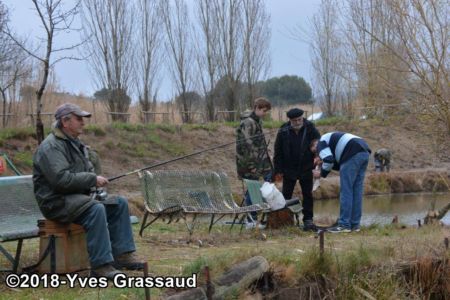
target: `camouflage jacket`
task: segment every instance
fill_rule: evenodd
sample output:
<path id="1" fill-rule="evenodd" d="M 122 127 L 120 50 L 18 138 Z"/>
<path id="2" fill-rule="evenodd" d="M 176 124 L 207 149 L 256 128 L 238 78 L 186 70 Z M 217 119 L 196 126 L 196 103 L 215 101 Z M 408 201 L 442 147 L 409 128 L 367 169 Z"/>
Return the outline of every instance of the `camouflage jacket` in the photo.
<path id="1" fill-rule="evenodd" d="M 237 171 L 239 178 L 254 179 L 258 179 L 268 174 L 271 170 L 271 162 L 267 152 L 267 146 L 262 129 L 262 124 L 260 118 L 255 115 L 254 112 L 246 112 L 241 115 L 241 121 L 239 126 L 236 131 L 236 157 Z"/>
<path id="2" fill-rule="evenodd" d="M 389 150 L 385 148 L 380 148 L 382 149 L 378 149 L 374 154 L 374 157 L 375 159 L 380 161 L 385 164 L 389 164 L 391 159 L 391 154 L 390 150 Z"/>

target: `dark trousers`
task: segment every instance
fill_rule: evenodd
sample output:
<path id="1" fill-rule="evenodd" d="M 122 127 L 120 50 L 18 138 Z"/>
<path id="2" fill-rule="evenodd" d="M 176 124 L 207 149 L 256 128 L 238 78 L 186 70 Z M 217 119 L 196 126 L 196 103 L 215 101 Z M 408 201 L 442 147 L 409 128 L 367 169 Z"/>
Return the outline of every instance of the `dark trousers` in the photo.
<path id="1" fill-rule="evenodd" d="M 302 199 L 303 211 L 302 209 L 303 217 L 303 221 L 309 220 L 313 221 L 313 197 L 312 193 L 313 183 L 313 177 L 312 172 L 306 172 L 298 176 L 295 179 L 291 178 L 283 177 L 283 187 L 282 192 L 285 199 L 291 199 L 292 197 L 296 182 L 298 180 L 302 191 L 303 201 Z"/>

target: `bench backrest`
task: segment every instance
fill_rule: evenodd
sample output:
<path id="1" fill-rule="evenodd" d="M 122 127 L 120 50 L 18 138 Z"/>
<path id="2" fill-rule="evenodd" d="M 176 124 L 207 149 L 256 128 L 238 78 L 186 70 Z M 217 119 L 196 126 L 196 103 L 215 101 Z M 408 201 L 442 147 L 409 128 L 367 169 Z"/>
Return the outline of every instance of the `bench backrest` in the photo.
<path id="1" fill-rule="evenodd" d="M 231 210 L 238 207 L 232 198 L 231 191 L 226 174 L 209 171 L 181 171 L 160 170 L 156 171 L 145 171 L 142 175 L 141 179 L 144 196 L 148 209 L 152 212 L 160 212 L 174 207 L 187 208 L 193 209 L 198 208 L 203 211 L 211 210 L 216 211 Z"/>
<path id="2" fill-rule="evenodd" d="M 0 177 L 0 241 L 12 240 L 26 237 L 30 237 L 38 232 L 37 220 L 44 218 L 41 213 L 34 195 L 32 177 L 33 176 L 30 175 L 26 176 L 18 176 Z"/>

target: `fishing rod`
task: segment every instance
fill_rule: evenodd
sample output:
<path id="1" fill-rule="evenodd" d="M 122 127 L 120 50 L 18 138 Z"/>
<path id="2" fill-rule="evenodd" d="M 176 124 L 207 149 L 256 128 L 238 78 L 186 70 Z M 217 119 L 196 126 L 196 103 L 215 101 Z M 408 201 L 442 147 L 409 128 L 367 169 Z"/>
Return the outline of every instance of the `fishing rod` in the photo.
<path id="1" fill-rule="evenodd" d="M 243 139 L 237 140 L 205 149 L 172 159 L 164 161 L 138 169 L 109 178 L 108 179 L 109 182 L 116 180 L 120 178 L 134 174 L 145 170 L 157 167 L 183 159 L 197 155 L 206 152 L 221 148 L 223 148 L 236 143 L 237 144 L 245 141 L 249 139 L 258 138 L 256 137 L 264 136 L 267 134 L 271 134 L 276 131 L 274 130 L 267 133 L 263 133 L 248 137 Z M 288 130 L 293 127 L 290 125 L 285 128 L 279 129 L 275 130 L 281 131 L 279 132 Z M 266 149 L 267 152 L 267 146 Z"/>

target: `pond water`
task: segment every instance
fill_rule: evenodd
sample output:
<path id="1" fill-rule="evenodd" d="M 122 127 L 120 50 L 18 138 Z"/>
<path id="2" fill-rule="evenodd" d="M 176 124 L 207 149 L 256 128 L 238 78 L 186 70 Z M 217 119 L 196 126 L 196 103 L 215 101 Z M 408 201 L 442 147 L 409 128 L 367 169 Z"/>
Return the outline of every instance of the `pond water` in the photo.
<path id="1" fill-rule="evenodd" d="M 450 193 L 417 193 L 413 194 L 394 194 L 370 196 L 364 196 L 363 203 L 363 213 L 361 221 L 362 225 L 379 224 L 390 224 L 395 215 L 397 215 L 400 223 L 411 225 L 417 225 L 417 220 L 423 220 L 428 210 L 434 205 L 435 209 L 440 209 L 450 201 Z M 315 219 L 318 220 L 325 217 L 334 220 L 338 218 L 339 214 L 339 199 L 329 199 L 327 200 L 316 200 L 314 203 L 314 211 Z M 450 210 L 442 220 L 445 225 L 450 225 Z"/>

